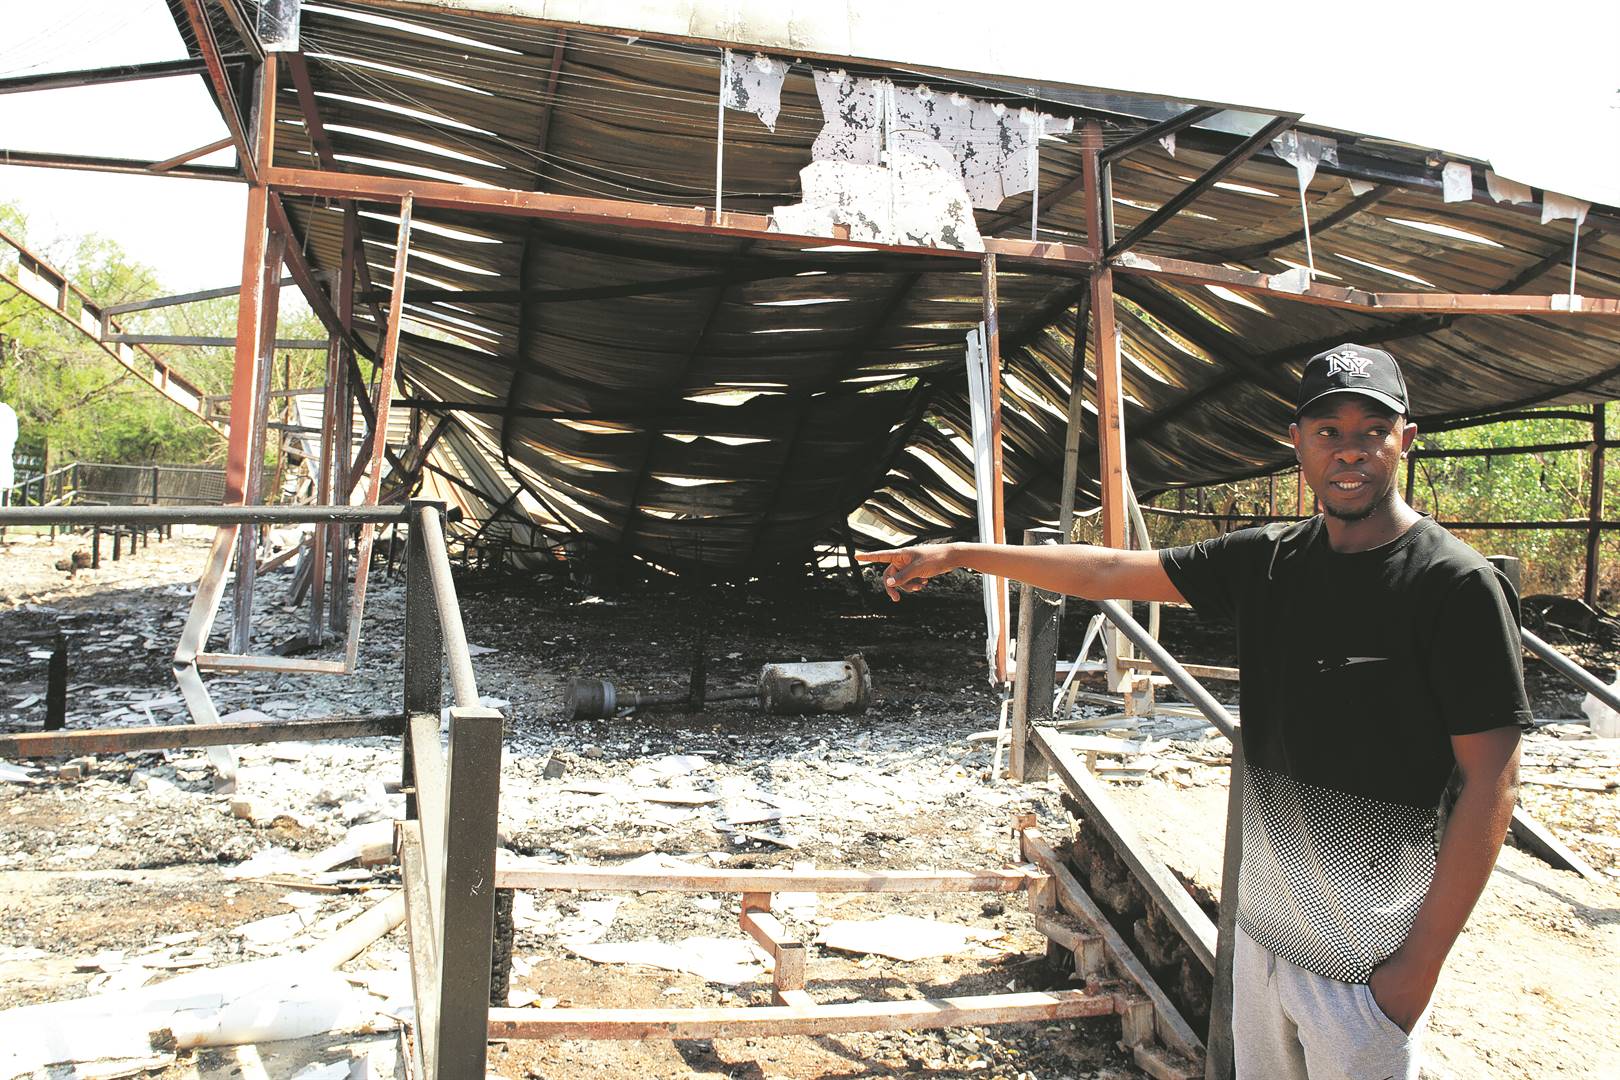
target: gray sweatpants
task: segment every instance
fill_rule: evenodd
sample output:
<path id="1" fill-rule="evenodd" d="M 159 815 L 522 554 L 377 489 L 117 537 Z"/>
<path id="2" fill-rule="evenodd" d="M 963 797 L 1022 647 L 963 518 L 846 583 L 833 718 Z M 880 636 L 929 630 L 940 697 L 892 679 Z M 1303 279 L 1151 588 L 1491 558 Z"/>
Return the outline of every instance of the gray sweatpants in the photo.
<path id="1" fill-rule="evenodd" d="M 1309 972 L 1259 946 L 1239 926 L 1235 935 L 1233 1029 L 1237 1080 L 1418 1080 L 1419 1041 L 1429 1017 L 1426 1010 L 1410 1036 L 1381 1012 L 1367 985 L 1346 983 Z"/>

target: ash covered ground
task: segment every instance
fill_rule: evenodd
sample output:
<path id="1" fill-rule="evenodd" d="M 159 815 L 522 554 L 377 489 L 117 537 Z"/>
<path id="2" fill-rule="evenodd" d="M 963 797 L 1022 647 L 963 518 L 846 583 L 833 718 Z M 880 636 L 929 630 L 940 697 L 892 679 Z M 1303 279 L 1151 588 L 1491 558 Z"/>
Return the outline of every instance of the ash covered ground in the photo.
<path id="1" fill-rule="evenodd" d="M 948 582 L 900 605 L 857 595 L 846 580 L 698 592 L 675 582 L 596 589 L 551 576 L 460 579 L 466 625 L 480 690 L 509 716 L 502 784 L 502 832 L 516 861 L 603 863 L 673 860 L 704 867 L 985 868 L 1013 864 L 1012 816 L 1028 810 L 1058 839 L 1071 831 L 1055 785 L 991 782 L 991 743 L 969 737 L 995 727 L 1001 700 L 984 679 L 982 614 L 976 586 Z M 397 740 L 244 748 L 236 793 L 219 793 L 202 752 L 125 754 L 0 782 L 0 1007 L 9 1008 L 152 983 L 178 972 L 297 952 L 398 886 L 392 866 L 317 870 L 342 843 L 372 838 L 402 811 Z M 1611 880 L 1598 886 L 1509 850 L 1442 983 L 1431 1042 L 1433 1076 L 1600 1076 L 1620 974 L 1618 750 L 1574 722 L 1550 725 L 1527 741 L 1524 804 Z M 0 552 L 0 727 L 37 730 L 44 710 L 46 654 L 59 631 L 70 641 L 69 728 L 183 721 L 168 664 L 208 538 L 177 537 L 71 578 L 54 566 L 83 541 L 9 537 Z M 517 902 L 513 1002 L 529 1007 L 755 1005 L 769 1000 L 769 977 L 742 951 L 735 895 L 528 893 Z M 1124 1077 L 1138 1075 L 1118 1046 L 1115 1021 L 910 1033 L 646 1043 L 506 1043 L 491 1048 L 491 1071 L 505 1077 L 662 1076 L 847 1077 L 878 1076 Z M 1066 986 L 1018 897 L 783 897 L 785 924 L 810 943 L 838 922 L 906 915 L 958 926 L 963 941 L 948 955 L 908 961 L 811 945 L 809 989 L 819 1002 L 941 996 Z M 1198 728 L 1157 737 L 1153 726 L 1110 732 L 1121 744 L 1097 764 L 1140 831 L 1184 880 L 1217 890 L 1225 785 L 1222 741 Z M 861 716 L 767 717 L 751 703 L 715 703 L 698 715 L 667 711 L 596 721 L 569 720 L 561 703 L 569 676 L 609 677 L 623 690 L 682 691 L 701 635 L 711 689 L 750 683 L 764 663 L 865 655 L 877 698 Z M 344 678 L 235 675 L 209 680 L 218 709 L 292 718 L 398 709 L 404 584 L 379 573 L 373 580 L 358 674 Z M 350 1075 L 394 1075 L 391 1036 L 331 1035 L 257 1048 L 259 1067 L 273 1077 L 349 1062 Z M 381 1022 L 404 994 L 404 930 L 397 930 L 345 967 L 374 991 Z M 260 589 L 253 648 L 262 652 L 303 629 L 303 614 L 284 607 L 290 574 L 271 574 Z M 1187 661 L 1231 663 L 1228 634 L 1170 612 L 1166 640 Z M 248 1076 L 238 1052 L 209 1048 L 154 1065 L 153 1076 Z M 1539 718 L 1577 721 L 1581 697 L 1528 663 Z M 599 961 L 616 945 L 673 946 L 677 971 Z M 1579 657 L 1595 670 L 1614 653 L 1589 626 Z M 1072 652 L 1085 620 L 1071 616 L 1064 647 Z M 668 790 L 703 793 L 703 801 L 666 801 Z"/>

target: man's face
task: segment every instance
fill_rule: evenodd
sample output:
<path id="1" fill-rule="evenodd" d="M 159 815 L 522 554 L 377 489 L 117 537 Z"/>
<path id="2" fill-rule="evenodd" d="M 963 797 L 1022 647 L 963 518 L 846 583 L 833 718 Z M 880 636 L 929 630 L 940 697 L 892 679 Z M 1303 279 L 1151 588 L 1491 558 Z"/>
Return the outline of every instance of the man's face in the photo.
<path id="1" fill-rule="evenodd" d="M 1305 480 L 1316 493 L 1326 514 L 1345 521 L 1361 521 L 1393 500 L 1399 462 L 1418 429 L 1377 402 L 1354 393 L 1337 393 L 1324 400 L 1289 428 Z"/>

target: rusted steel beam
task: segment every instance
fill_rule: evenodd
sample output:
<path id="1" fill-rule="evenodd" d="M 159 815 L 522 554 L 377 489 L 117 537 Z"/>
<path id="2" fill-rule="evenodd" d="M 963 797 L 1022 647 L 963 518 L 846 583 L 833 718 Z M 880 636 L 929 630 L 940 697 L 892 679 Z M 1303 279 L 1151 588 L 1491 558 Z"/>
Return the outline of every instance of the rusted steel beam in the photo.
<path id="1" fill-rule="evenodd" d="M 1141 147 L 1150 144 L 1212 117 L 1225 110 L 1212 106 L 1198 106 L 1143 129 L 1102 150 L 1102 160 L 1105 164 L 1125 157 Z"/>
<path id="2" fill-rule="evenodd" d="M 0 149 L 0 165 L 63 169 L 70 171 L 100 172 L 128 175 L 152 175 L 154 165 L 159 163 L 145 160 L 15 149 Z M 164 175 L 182 178 L 241 182 L 240 173 L 232 167 L 205 165 L 183 165 L 169 169 Z"/>
<path id="3" fill-rule="evenodd" d="M 1089 291 L 1082 294 L 1075 307 L 1070 368 L 1070 393 L 1067 405 L 1063 465 L 1059 504 L 1058 530 L 1060 543 L 1070 543 L 1074 520 L 1075 493 L 1079 474 L 1079 446 L 1083 431 L 1086 337 L 1089 318 Z"/>
<path id="4" fill-rule="evenodd" d="M 231 401 L 231 415 L 240 421 L 231 425 L 226 464 L 226 503 L 246 504 L 249 459 L 252 445 L 251 419 L 257 412 L 257 364 L 261 351 L 266 278 L 266 249 L 269 238 L 268 207 L 269 191 L 261 186 L 253 186 L 248 191 L 246 228 Z"/>
<path id="5" fill-rule="evenodd" d="M 1103 159 L 1105 163 L 1124 157 L 1142 146 L 1172 134 L 1223 111 L 1217 107 L 1200 106 L 1146 128 L 1103 150 Z M 1045 198 L 1048 208 L 1055 208 L 1057 204 L 1085 187 L 1084 171 L 1061 184 Z M 1023 213 L 1000 213 L 980 231 L 988 236 L 1023 220 Z"/>
<path id="6" fill-rule="evenodd" d="M 690 292 L 743 283 L 789 279 L 815 270 L 829 276 L 891 274 L 962 274 L 965 268 L 957 263 L 917 257 L 878 258 L 866 257 L 858 264 L 827 259 L 775 257 L 744 259 L 740 248 L 736 263 L 726 269 L 669 278 L 572 288 L 524 287 L 465 291 L 417 286 L 407 290 L 406 302 L 425 304 L 448 300 L 458 305 L 578 302 Z M 387 300 L 387 291 L 359 295 L 362 302 Z"/>
<path id="7" fill-rule="evenodd" d="M 234 429 L 245 426 L 250 434 L 243 502 L 257 505 L 264 501 L 263 467 L 267 443 L 270 394 L 276 346 L 275 333 L 279 314 L 280 270 L 288 243 L 284 233 L 271 229 L 264 254 L 264 283 L 261 302 L 260 350 L 254 370 L 254 411 L 248 417 L 233 413 Z M 239 530 L 236 572 L 233 581 L 233 649 L 240 653 L 248 653 L 251 630 L 252 602 L 256 580 L 256 549 L 260 531 L 254 527 Z"/>
<path id="8" fill-rule="evenodd" d="M 193 149 L 171 158 L 152 164 L 148 170 L 154 173 L 165 173 L 178 166 L 232 145 L 232 139 L 228 136 L 223 138 Z"/>
<path id="9" fill-rule="evenodd" d="M 490 1009 L 489 1034 L 490 1039 L 707 1039 L 827 1034 L 1041 1022 L 1082 1017 L 1116 1015 L 1121 1009 L 1120 994 L 1085 990 L 1060 990 L 949 998 L 896 1001 L 862 1001 L 836 1004 L 676 1009 Z"/>
<path id="10" fill-rule="evenodd" d="M 544 104 L 536 129 L 535 144 L 538 151 L 543 154 L 547 149 L 549 142 L 549 130 L 555 107 L 557 88 L 566 52 L 568 40 L 568 31 L 559 29 L 556 33 L 554 47 L 543 98 Z"/>
<path id="11" fill-rule="evenodd" d="M 367 716 L 344 716 L 302 720 L 280 720 L 272 722 L 162 725 L 128 728 L 103 728 L 56 732 L 0 734 L 0 758 L 28 758 L 122 753 L 239 744 L 260 744 L 289 741 L 318 741 L 385 736 L 398 738 L 405 728 L 402 713 Z"/>
<path id="12" fill-rule="evenodd" d="M 235 344 L 236 338 L 198 335 L 173 335 L 126 333 L 110 333 L 101 339 L 109 344 L 151 344 L 202 347 L 228 347 Z M 279 339 L 272 344 L 275 350 L 320 351 L 326 349 L 326 342 L 316 339 Z"/>
<path id="13" fill-rule="evenodd" d="M 1587 534 L 1583 598 L 1588 605 L 1595 607 L 1597 599 L 1601 531 L 1600 527 L 1604 504 L 1605 448 L 1613 444 L 1606 440 L 1606 403 L 1600 402 L 1592 405 L 1592 441 L 1590 446 L 1589 499 L 1589 515 L 1590 527 Z"/>
<path id="14" fill-rule="evenodd" d="M 1216 183 L 1220 181 L 1293 124 L 1296 118 L 1292 116 L 1278 116 L 1233 149 L 1196 180 L 1163 204 L 1122 238 L 1107 247 L 1107 256 L 1112 259 L 1126 252 L 1162 226 Z"/>
<path id="15" fill-rule="evenodd" d="M 302 52 L 285 53 L 289 75 L 296 91 L 298 102 L 311 143 L 316 152 L 321 169 L 340 169 L 319 111 L 305 58 Z"/>
<path id="16" fill-rule="evenodd" d="M 1176 258 L 1139 256 L 1126 252 L 1115 261 L 1112 268 L 1122 274 L 1221 286 L 1238 291 L 1368 313 L 1429 313 L 1449 315 L 1620 315 L 1620 298 L 1577 297 L 1573 302 L 1567 294 L 1529 295 L 1500 293 L 1398 292 L 1374 292 L 1317 283 L 1298 290 L 1275 280 L 1275 275 Z"/>
<path id="17" fill-rule="evenodd" d="M 580 221 L 670 231 L 749 237 L 770 241 L 824 245 L 830 241 L 869 249 L 928 254 L 945 258 L 979 259 L 981 253 L 967 250 L 869 242 L 850 238 L 842 226 L 831 236 L 797 235 L 771 231 L 769 215 L 727 211 L 717 215 L 710 207 L 691 207 L 509 189 L 482 189 L 449 183 L 356 174 L 336 174 L 304 169 L 273 167 L 266 170 L 266 182 L 283 193 L 397 203 L 409 193 L 419 206 Z M 1087 266 L 1092 262 L 1085 249 L 1076 244 L 988 237 L 984 250 L 1009 259 Z"/>
<path id="18" fill-rule="evenodd" d="M 224 505 L 146 505 L 124 506 L 85 505 L 70 506 L 46 505 L 42 506 L 12 506 L 0 508 L 0 526 L 37 525 L 82 528 L 98 525 L 105 527 L 152 527 L 177 524 L 224 526 L 247 524 L 287 525 L 320 522 L 332 522 L 392 524 L 405 520 L 404 511 L 339 505 L 313 505 L 244 506 Z"/>
<path id="19" fill-rule="evenodd" d="M 1205 262 L 1242 261 L 1266 255 L 1299 242 L 1307 236 L 1307 230 L 1302 227 L 1284 235 L 1253 243 L 1215 251 L 1198 252 L 1196 257 Z M 1311 225 L 1310 236 L 1317 239 L 1325 232 L 1377 203 L 1397 189 L 1392 184 L 1383 184 L 1363 193 Z"/>
<path id="20" fill-rule="evenodd" d="M 272 145 L 267 139 L 257 146 L 250 145 L 247 131 L 224 62 L 222 54 L 201 0 L 178 0 L 191 27 L 224 121 L 237 151 L 238 168 L 251 185 L 260 183 L 260 159 L 255 154 L 263 154 L 263 165 L 270 165 Z M 274 84 L 274 60 L 261 65 L 272 88 Z M 263 99 L 270 102 L 271 120 L 273 124 L 274 97 L 272 93 Z M 260 133 L 266 132 L 266 120 L 260 117 Z"/>
<path id="21" fill-rule="evenodd" d="M 149 300 L 131 302 L 103 307 L 99 311 L 103 317 L 180 305 L 206 300 L 238 295 L 240 291 L 240 284 L 213 289 L 154 298 Z M 282 285 L 293 283 L 294 279 L 290 277 L 281 281 Z"/>
<path id="22" fill-rule="evenodd" d="M 1122 375 L 1116 337 L 1112 271 L 1106 264 L 1091 275 L 1089 304 L 1091 340 L 1097 402 L 1098 479 L 1103 513 L 1103 542 L 1109 547 L 1126 548 L 1125 468 Z M 1088 195 L 1086 207 L 1087 234 L 1095 248 L 1103 248 L 1106 238 L 1104 219 L 1100 125 L 1093 122 L 1086 124 L 1083 163 Z"/>
<path id="23" fill-rule="evenodd" d="M 1440 422 L 1430 421 L 1424 424 L 1422 431 L 1426 435 L 1444 431 L 1464 429 L 1515 420 L 1570 420 L 1588 423 L 1591 418 L 1589 412 L 1570 409 L 1545 409 L 1541 410 L 1518 410 L 1492 413 Z"/>
<path id="24" fill-rule="evenodd" d="M 1422 458 L 1490 457 L 1578 450 L 1591 450 L 1595 444 L 1602 448 L 1620 447 L 1620 440 L 1609 440 L 1600 436 L 1595 440 L 1579 440 L 1495 447 L 1461 447 L 1455 448 L 1433 447 L 1415 447 L 1407 452 L 1409 458 Z M 1591 415 L 1582 418 L 1591 421 Z"/>
<path id="25" fill-rule="evenodd" d="M 0 79 L 0 95 L 114 83 L 121 83 L 207 73 L 206 62 L 200 58 L 185 59 L 117 65 L 97 68 L 26 75 Z M 222 57 L 225 63 L 240 63 L 244 58 L 240 56 Z"/>
<path id="26" fill-rule="evenodd" d="M 1555 249 L 1502 285 L 1492 291 L 1498 293 L 1513 293 L 1538 278 L 1551 269 L 1567 262 L 1575 247 L 1559 244 Z M 1596 226 L 1580 234 L 1579 245 L 1584 246 L 1603 237 L 1611 229 L 1601 226 Z"/>
<path id="27" fill-rule="evenodd" d="M 407 195 L 401 204 L 393 270 L 394 289 L 380 343 L 376 395 L 365 482 L 364 505 L 375 506 L 378 502 L 395 374 L 404 292 L 403 284 L 408 270 L 413 199 Z M 362 526 L 358 545 L 354 585 L 349 617 L 346 663 L 350 670 L 357 663 L 360 625 L 369 573 L 375 526 Z M 354 258 L 364 258 L 357 252 Z"/>

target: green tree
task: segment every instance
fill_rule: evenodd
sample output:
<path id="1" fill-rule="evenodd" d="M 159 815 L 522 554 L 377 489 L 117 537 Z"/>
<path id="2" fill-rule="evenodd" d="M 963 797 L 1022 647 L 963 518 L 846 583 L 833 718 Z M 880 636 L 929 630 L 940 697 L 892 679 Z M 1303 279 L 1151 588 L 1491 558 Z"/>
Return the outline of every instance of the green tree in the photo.
<path id="1" fill-rule="evenodd" d="M 15 288 L 0 282 L 0 397 L 17 409 L 23 447 L 36 452 L 47 445 L 54 461 L 78 460 L 136 464 L 197 464 L 223 461 L 224 444 L 210 428 L 151 389 L 67 323 Z M 164 294 L 155 272 L 129 258 L 114 242 L 93 236 L 80 239 L 68 253 L 48 256 L 97 303 L 110 305 Z M 125 325 L 129 331 L 232 338 L 235 334 L 237 301 L 229 297 L 134 315 Z M 153 350 L 208 394 L 229 395 L 233 374 L 233 349 L 153 346 Z M 319 386 L 324 382 L 324 354 L 310 352 L 278 354 L 272 385 Z M 319 339 L 325 332 L 294 289 L 283 293 L 280 336 Z M 19 208 L 0 203 L 0 228 L 27 244 L 27 220 Z M 0 248 L 0 265 L 14 278 L 18 269 L 13 251 Z M 268 440 L 268 453 L 275 458 L 277 439 Z"/>

